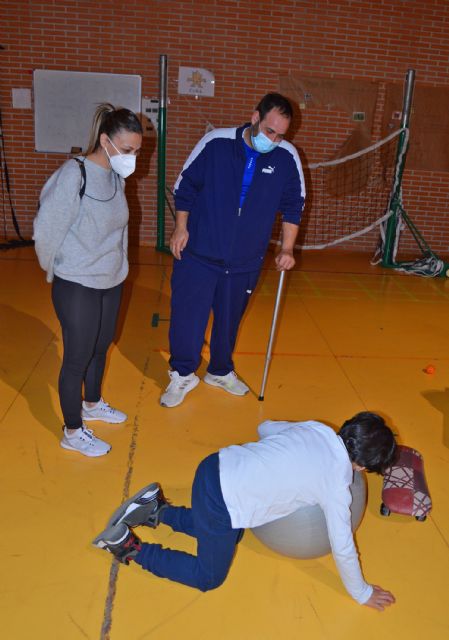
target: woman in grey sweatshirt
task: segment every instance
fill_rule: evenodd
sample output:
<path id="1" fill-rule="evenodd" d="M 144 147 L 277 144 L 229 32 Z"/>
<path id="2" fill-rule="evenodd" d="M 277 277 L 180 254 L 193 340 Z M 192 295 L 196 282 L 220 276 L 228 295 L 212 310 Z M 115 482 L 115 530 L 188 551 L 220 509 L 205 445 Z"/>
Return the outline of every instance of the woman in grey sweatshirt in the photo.
<path id="1" fill-rule="evenodd" d="M 34 222 L 35 249 L 41 266 L 47 273 L 47 281 L 52 283 L 52 300 L 61 325 L 64 348 L 63 362 L 59 378 L 59 395 L 64 421 L 61 447 L 94 457 L 109 453 L 110 445 L 96 437 L 84 422 L 91 420 L 100 420 L 110 423 L 124 422 L 128 417 L 104 401 L 101 395 L 101 388 L 107 351 L 114 337 L 123 284 L 128 272 L 127 246 L 128 242 L 128 207 L 124 190 L 125 178 L 134 171 L 136 156 L 142 144 L 142 127 L 136 115 L 127 109 L 115 109 L 111 104 L 101 104 L 95 113 L 89 145 L 85 156 L 66 161 L 47 181 L 41 193 L 39 210 Z M 81 396 L 84 383 L 84 402 Z"/>

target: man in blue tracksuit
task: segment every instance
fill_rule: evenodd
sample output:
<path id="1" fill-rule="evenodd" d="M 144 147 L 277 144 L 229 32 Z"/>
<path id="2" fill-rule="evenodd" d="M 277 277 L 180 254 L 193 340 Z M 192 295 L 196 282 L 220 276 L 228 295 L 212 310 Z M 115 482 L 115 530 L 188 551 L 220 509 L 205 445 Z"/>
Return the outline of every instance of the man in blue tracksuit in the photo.
<path id="1" fill-rule="evenodd" d="M 211 310 L 214 317 L 210 346 L 210 361 L 204 381 L 238 396 L 245 395 L 249 389 L 235 374 L 232 357 L 239 324 L 258 279 L 277 212 L 282 212 L 282 245 L 276 260 L 278 270 L 290 270 L 295 264 L 293 251 L 305 198 L 304 179 L 300 160 L 295 147 L 284 140 L 292 117 L 292 108 L 287 99 L 276 93 L 269 93 L 261 100 L 251 118 L 251 122 L 239 128 L 217 129 L 205 135 L 195 147 L 186 162 L 175 186 L 176 225 L 170 241 L 170 248 L 175 258 L 171 284 L 172 290 L 170 331 L 170 383 L 161 397 L 161 406 L 176 407 L 199 382 L 195 372 L 200 363 L 204 336 Z"/>

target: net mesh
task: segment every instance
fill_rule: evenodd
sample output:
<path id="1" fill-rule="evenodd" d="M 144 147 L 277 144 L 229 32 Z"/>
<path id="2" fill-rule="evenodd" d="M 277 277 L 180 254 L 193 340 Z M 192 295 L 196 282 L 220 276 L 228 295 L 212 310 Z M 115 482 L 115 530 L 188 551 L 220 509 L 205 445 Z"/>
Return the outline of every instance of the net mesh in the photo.
<path id="1" fill-rule="evenodd" d="M 392 190 L 397 160 L 397 139 L 402 130 L 398 130 L 382 140 L 361 151 L 336 160 L 318 163 L 309 165 L 305 172 L 307 199 L 300 227 L 297 248 L 306 249 L 322 249 L 351 241 L 373 230 L 380 225 L 389 217 L 388 206 Z M 272 241 L 279 244 L 282 225 L 279 217 L 273 230 Z"/>

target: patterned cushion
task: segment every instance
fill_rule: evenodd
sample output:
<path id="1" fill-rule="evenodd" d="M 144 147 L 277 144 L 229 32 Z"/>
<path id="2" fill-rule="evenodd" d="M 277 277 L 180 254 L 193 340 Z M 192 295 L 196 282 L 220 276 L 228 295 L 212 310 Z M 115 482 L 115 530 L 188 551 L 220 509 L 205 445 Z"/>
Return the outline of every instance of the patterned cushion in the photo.
<path id="1" fill-rule="evenodd" d="M 420 517 L 426 516 L 430 512 L 432 505 L 424 473 L 422 454 L 412 448 L 398 445 L 399 455 L 397 461 L 385 471 L 383 484 L 382 499 L 383 503 L 393 512 Z"/>

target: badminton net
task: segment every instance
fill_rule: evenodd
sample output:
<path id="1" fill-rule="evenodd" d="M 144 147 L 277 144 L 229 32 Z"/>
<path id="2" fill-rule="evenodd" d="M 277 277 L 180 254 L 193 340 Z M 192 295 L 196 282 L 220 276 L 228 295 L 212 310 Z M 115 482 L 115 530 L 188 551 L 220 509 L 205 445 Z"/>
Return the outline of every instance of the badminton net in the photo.
<path id="1" fill-rule="evenodd" d="M 391 213 L 388 208 L 394 182 L 397 163 L 397 138 L 403 129 L 399 129 L 385 138 L 356 153 L 334 160 L 312 164 L 305 168 L 305 176 L 307 196 L 305 209 L 302 218 L 296 248 L 306 250 L 322 249 L 348 243 L 373 231 L 373 245 L 377 242 L 379 228 L 389 217 Z M 272 242 L 280 244 L 281 222 L 279 217 L 273 229 Z"/>

